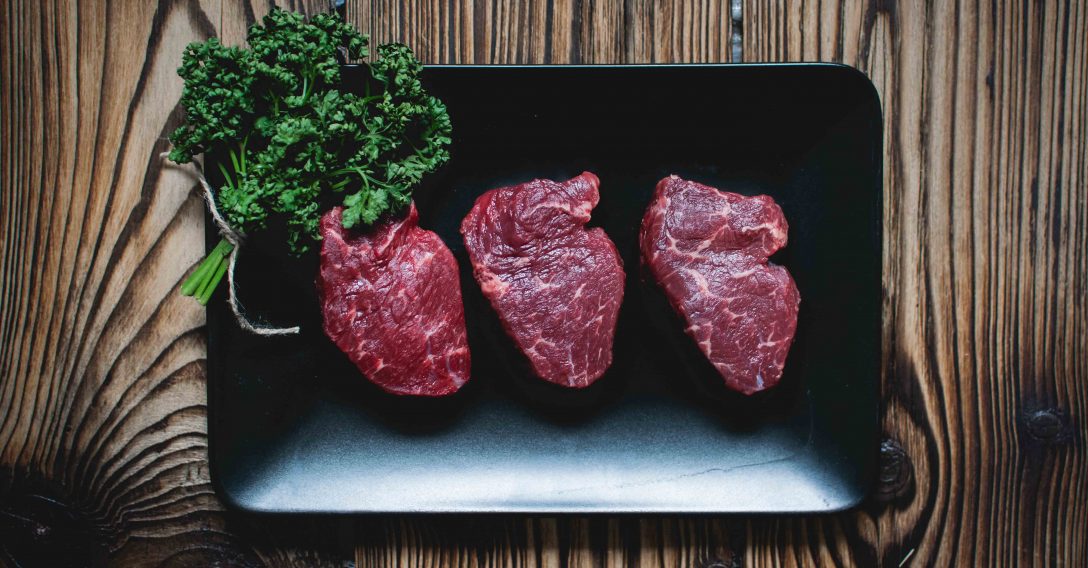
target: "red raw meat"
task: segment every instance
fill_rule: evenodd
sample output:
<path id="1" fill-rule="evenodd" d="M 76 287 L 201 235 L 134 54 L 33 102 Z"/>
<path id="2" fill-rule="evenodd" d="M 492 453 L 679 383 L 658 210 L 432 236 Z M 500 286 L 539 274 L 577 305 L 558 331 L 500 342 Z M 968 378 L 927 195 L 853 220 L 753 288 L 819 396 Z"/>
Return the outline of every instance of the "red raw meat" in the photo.
<path id="1" fill-rule="evenodd" d="M 341 207 L 330 210 L 321 218 L 322 251 L 317 284 L 323 311 L 325 333 L 358 367 L 367 378 L 387 392 L 404 395 L 439 396 L 455 393 L 469 379 L 470 360 L 457 263 L 451 252 L 436 234 L 417 227 L 418 214 L 413 203 L 403 219 L 386 221 L 365 232 L 347 231 L 341 225 Z"/>
<path id="2" fill-rule="evenodd" d="M 611 364 L 616 321 L 623 295 L 624 273 L 617 249 L 601 228 L 584 228 L 599 200 L 599 179 L 588 171 L 562 184 L 548 180 L 535 180 L 518 185 L 491 190 L 479 197 L 460 226 L 477 281 L 499 316 L 506 331 L 526 355 L 535 373 L 546 381 L 567 387 L 584 388 L 599 378 Z"/>
<path id="3" fill-rule="evenodd" d="M 643 219 L 640 236 L 642 259 L 676 310 L 686 321 L 686 331 L 720 373 L 728 387 L 748 395 L 774 386 L 779 381 L 796 329 L 800 295 L 786 268 L 768 263 L 768 257 L 787 243 L 788 226 L 782 211 L 772 198 L 764 195 L 747 197 L 671 176 L 658 183 L 652 202 Z"/>

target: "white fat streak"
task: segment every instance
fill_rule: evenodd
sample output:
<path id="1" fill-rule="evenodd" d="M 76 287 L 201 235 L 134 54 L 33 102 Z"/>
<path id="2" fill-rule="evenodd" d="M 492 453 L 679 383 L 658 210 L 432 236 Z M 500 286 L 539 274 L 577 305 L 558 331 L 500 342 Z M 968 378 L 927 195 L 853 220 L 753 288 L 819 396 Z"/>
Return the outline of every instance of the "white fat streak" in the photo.
<path id="1" fill-rule="evenodd" d="M 694 280 L 699 289 L 699 292 L 704 295 L 709 296 L 717 297 L 716 295 L 711 293 L 709 289 L 709 283 L 705 276 L 696 270 L 688 268 L 682 268 L 682 270 Z"/>

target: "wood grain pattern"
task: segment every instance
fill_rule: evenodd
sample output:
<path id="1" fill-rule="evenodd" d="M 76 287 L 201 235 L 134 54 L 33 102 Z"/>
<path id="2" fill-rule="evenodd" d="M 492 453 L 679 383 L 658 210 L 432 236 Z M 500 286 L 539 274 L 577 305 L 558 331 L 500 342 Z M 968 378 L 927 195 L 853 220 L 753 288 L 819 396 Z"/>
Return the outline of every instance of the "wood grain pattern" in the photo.
<path id="1" fill-rule="evenodd" d="M 736 524 L 731 532 L 725 523 L 707 523 L 694 519 L 517 518 L 467 517 L 460 518 L 422 519 L 394 519 L 360 523 L 357 529 L 356 566 L 522 566 L 621 567 L 634 566 L 698 566 L 725 568 L 733 565 L 736 544 L 730 542 L 731 535 L 743 535 L 743 528 Z"/>
<path id="2" fill-rule="evenodd" d="M 1024 3 L 959 1 L 919 2 L 744 1 L 738 22 L 726 0 L 463 0 L 348 0 L 345 13 L 377 42 L 405 41 L 430 63 L 619 63 L 729 61 L 735 45 L 745 61 L 837 60 L 863 69 L 881 93 L 885 113 L 884 426 L 888 438 L 881 483 L 870 502 L 856 512 L 809 518 L 542 518 L 472 517 L 331 519 L 252 518 L 224 511 L 211 490 L 206 464 L 204 313 L 173 290 L 202 252 L 203 218 L 189 178 L 155 159 L 180 116 L 176 106 L 181 83 L 175 72 L 184 43 L 214 35 L 236 43 L 270 3 L 213 0 L 116 3 L 13 0 L 0 7 L 0 511 L 0 565 L 148 565 L 567 566 L 900 565 L 1088 565 L 1088 466 L 1085 454 L 1088 389 L 1088 4 L 1082 1 Z M 316 0 L 286 5 L 309 12 L 331 7 Z"/>
<path id="3" fill-rule="evenodd" d="M 182 82 L 175 72 L 185 43 L 241 28 L 236 22 L 254 17 L 253 7 L 238 15 L 224 10 L 228 3 L 209 2 L 4 2 L 3 6 L 2 93 L 2 261 L 0 274 L 0 564 L 58 566 L 108 563 L 115 565 L 312 565 L 350 556 L 320 531 L 256 523 L 224 512 L 209 483 L 206 461 L 204 313 L 196 304 L 176 295 L 176 285 L 202 253 L 203 217 L 192 179 L 156 157 L 167 148 L 166 135 L 180 120 L 176 105 Z M 311 537 L 283 540 L 296 532 Z"/>
<path id="4" fill-rule="evenodd" d="M 1088 480 L 1084 441 L 1088 375 L 1086 313 L 1088 170 L 1085 157 L 1088 35 L 1084 2 L 1000 3 L 961 1 L 913 3 L 752 2 L 746 3 L 745 50 L 754 60 L 839 60 L 864 70 L 880 91 L 885 112 L 884 427 L 913 461 L 915 491 L 887 505 L 819 521 L 771 520 L 751 523 L 745 563 L 807 565 L 818 558 L 850 563 L 895 565 L 909 554 L 916 565 L 1084 565 L 1088 560 L 1084 494 Z"/>
<path id="5" fill-rule="evenodd" d="M 730 61 L 732 20 L 729 2 L 721 0 L 687 0 L 673 1 L 651 0 L 485 0 L 454 2 L 439 0 L 357 0 L 346 3 L 346 18 L 371 36 L 372 43 L 401 42 L 411 46 L 423 61 L 430 63 L 492 64 L 725 62 Z"/>

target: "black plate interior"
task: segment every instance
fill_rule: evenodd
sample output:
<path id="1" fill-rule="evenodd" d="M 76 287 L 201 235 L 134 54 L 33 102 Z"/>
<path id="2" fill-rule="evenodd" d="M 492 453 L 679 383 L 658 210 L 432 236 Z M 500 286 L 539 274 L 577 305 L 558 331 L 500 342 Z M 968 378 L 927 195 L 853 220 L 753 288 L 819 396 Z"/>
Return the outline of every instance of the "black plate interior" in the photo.
<path id="1" fill-rule="evenodd" d="M 843 66 L 812 64 L 601 67 L 432 67 L 425 72 L 429 87 L 446 101 L 455 128 L 451 161 L 416 193 L 422 226 L 440 234 L 459 260 L 472 358 L 472 380 L 460 393 L 438 401 L 388 396 L 370 385 L 323 335 L 313 287 L 316 254 L 295 260 L 249 246 L 239 263 L 239 289 L 248 312 L 268 322 L 303 325 L 301 337 L 255 338 L 236 327 L 221 295 L 208 307 L 210 458 L 216 487 L 229 503 L 247 510 L 295 512 L 808 512 L 843 509 L 861 500 L 873 476 L 877 448 L 881 289 L 881 113 L 875 89 L 861 73 Z M 601 178 L 601 200 L 592 218 L 618 245 L 628 275 L 612 369 L 590 390 L 570 391 L 534 380 L 474 282 L 457 227 L 477 196 L 490 188 L 538 177 L 565 179 L 589 169 Z M 642 278 L 637 248 L 638 225 L 657 181 L 671 173 L 740 193 L 772 195 L 790 222 L 789 244 L 771 260 L 789 268 L 802 294 L 798 330 L 780 387 L 750 398 L 728 392 L 682 329 L 656 287 Z M 358 84 L 358 69 L 347 69 L 347 81 Z"/>

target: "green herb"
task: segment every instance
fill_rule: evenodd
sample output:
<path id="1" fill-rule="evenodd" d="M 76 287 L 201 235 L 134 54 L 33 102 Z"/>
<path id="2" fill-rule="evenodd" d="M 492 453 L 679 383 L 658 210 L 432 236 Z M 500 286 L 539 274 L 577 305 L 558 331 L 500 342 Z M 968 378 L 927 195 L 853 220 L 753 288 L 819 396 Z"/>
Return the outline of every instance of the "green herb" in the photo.
<path id="1" fill-rule="evenodd" d="M 340 56 L 356 59 L 368 57 L 368 38 L 343 22 L 338 15 L 317 14 L 308 23 L 301 15 L 274 8 L 261 23 L 249 29 L 246 48 L 225 46 L 214 38 L 187 46 L 179 72 L 185 83 L 181 100 L 186 112 L 186 123 L 170 136 L 174 146 L 169 158 L 181 164 L 204 152 L 221 159 L 216 165 L 224 180 L 213 196 L 221 213 L 234 229 L 250 235 L 274 227 L 284 229 L 289 250 L 301 255 L 317 240 L 320 215 L 330 195 L 343 194 L 343 223 L 346 228 L 372 224 L 382 215 L 405 207 L 420 180 L 447 160 L 451 126 L 444 104 L 426 92 L 420 82 L 421 65 L 407 46 L 391 43 L 377 48 L 377 58 L 366 66 L 372 78 L 354 92 L 342 88 Z M 182 292 L 205 303 L 224 273 L 231 245 L 221 242 L 182 286 Z"/>

